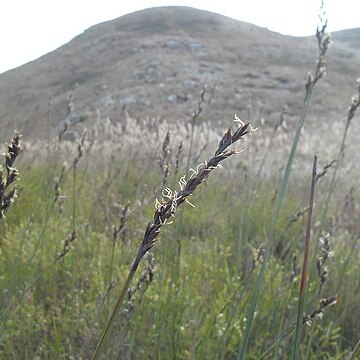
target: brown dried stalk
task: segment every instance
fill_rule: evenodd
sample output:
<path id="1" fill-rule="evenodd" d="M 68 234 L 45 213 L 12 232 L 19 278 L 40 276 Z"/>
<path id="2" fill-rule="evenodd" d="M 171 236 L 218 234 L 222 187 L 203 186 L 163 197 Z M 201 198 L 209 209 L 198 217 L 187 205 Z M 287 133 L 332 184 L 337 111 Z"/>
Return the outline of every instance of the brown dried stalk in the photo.
<path id="1" fill-rule="evenodd" d="M 184 175 L 179 181 L 180 191 L 172 191 L 168 188 L 163 189 L 163 195 L 164 199 L 160 202 L 157 201 L 153 222 L 148 224 L 142 241 L 123 288 L 116 303 L 115 307 L 100 338 L 91 359 L 98 359 L 106 337 L 113 324 L 116 317 L 128 292 L 132 280 L 141 260 L 148 251 L 154 246 L 162 228 L 170 218 L 175 216 L 176 211 L 179 206 L 185 202 L 188 202 L 188 197 L 192 195 L 196 189 L 209 175 L 212 170 L 220 167 L 220 162 L 237 153 L 237 151 L 228 147 L 241 139 L 247 134 L 256 130 L 248 123 L 242 122 L 239 118 L 235 117 L 235 121 L 240 125 L 234 133 L 228 128 L 223 136 L 213 157 L 203 164 L 198 165 L 196 171 L 192 169 L 192 174 L 187 181 Z"/>
<path id="2" fill-rule="evenodd" d="M 303 311 L 305 306 L 305 302 L 306 292 L 308 284 L 308 268 L 310 249 L 311 235 L 312 217 L 314 201 L 316 183 L 317 169 L 317 156 L 315 154 L 313 164 L 312 175 L 310 195 L 309 204 L 307 224 L 306 231 L 303 263 L 301 276 L 300 283 L 299 295 L 298 308 L 298 314 L 297 318 L 296 327 L 295 341 L 293 353 L 293 359 L 299 359 L 300 347 L 301 339 L 301 335 Z"/>

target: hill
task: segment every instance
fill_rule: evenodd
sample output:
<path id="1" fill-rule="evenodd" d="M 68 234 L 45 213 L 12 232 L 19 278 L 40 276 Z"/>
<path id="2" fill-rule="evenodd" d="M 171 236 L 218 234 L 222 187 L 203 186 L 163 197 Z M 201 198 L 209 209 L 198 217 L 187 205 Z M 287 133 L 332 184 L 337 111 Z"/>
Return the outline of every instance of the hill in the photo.
<path id="1" fill-rule="evenodd" d="M 47 138 L 56 135 L 67 116 L 67 103 L 72 88 L 78 84 L 74 97 L 74 110 L 70 116 L 73 124 L 80 123 L 90 126 L 94 122 L 109 117 L 113 123 L 124 121 L 124 108 L 135 118 L 154 116 L 172 121 L 183 121 L 189 116 L 196 105 L 200 92 L 204 85 L 216 86 L 216 91 L 206 114 L 208 121 L 223 119 L 236 113 L 246 119 L 250 106 L 256 121 L 262 116 L 271 122 L 276 120 L 283 106 L 288 105 L 289 117 L 297 116 L 302 97 L 307 72 L 315 67 L 317 40 L 313 37 L 300 38 L 281 35 L 259 27 L 205 11 L 184 7 L 159 7 L 136 12 L 92 27 L 62 47 L 32 62 L 0 75 L 0 119 L 2 127 L 2 140 L 17 127 L 27 138 Z M 333 34 L 334 43 L 329 55 L 327 77 L 321 84 L 313 100 L 311 116 L 317 121 L 343 118 L 351 95 L 354 91 L 354 81 L 359 76 L 360 60 L 358 36 L 360 29 L 352 29 Z"/>

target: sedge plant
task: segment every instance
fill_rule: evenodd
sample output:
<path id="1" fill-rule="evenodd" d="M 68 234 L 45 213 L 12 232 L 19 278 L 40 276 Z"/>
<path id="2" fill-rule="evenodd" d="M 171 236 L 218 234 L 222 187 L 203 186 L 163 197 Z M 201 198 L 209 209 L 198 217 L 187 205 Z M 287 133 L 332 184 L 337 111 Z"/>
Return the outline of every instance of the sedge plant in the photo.
<path id="1" fill-rule="evenodd" d="M 179 183 L 180 191 L 172 191 L 168 188 L 164 189 L 162 194 L 164 199 L 161 202 L 157 201 L 153 222 L 148 224 L 142 241 L 140 245 L 136 256 L 133 262 L 124 285 L 117 300 L 113 311 L 100 337 L 95 350 L 92 356 L 93 360 L 98 359 L 104 347 L 107 336 L 123 304 L 131 284 L 133 278 L 144 255 L 152 249 L 155 244 L 163 226 L 167 223 L 169 219 L 175 216 L 178 207 L 185 202 L 189 203 L 188 197 L 192 195 L 200 184 L 207 179 L 212 170 L 221 167 L 220 162 L 239 152 L 229 147 L 249 133 L 256 130 L 248 123 L 244 123 L 240 119 L 236 119 L 239 125 L 233 133 L 229 127 L 225 132 L 213 157 L 203 164 L 199 164 L 187 181 L 185 176 L 181 178 Z"/>

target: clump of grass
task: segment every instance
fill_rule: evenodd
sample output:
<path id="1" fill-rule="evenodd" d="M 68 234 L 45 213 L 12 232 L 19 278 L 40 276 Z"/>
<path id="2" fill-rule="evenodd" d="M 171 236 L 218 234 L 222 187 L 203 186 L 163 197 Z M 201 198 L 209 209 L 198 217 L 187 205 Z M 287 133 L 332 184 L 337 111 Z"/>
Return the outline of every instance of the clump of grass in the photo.
<path id="1" fill-rule="evenodd" d="M 245 123 L 236 117 L 239 127 L 233 133 L 229 127 L 223 136 L 213 157 L 203 164 L 198 165 L 197 169 L 192 171 L 190 178 L 186 181 L 186 176 L 182 177 L 179 183 L 180 187 L 180 191 L 172 191 L 168 188 L 164 189 L 162 194 L 164 198 L 161 202 L 157 201 L 153 222 L 148 224 L 142 241 L 123 288 L 119 296 L 113 311 L 100 338 L 94 353 L 91 359 L 98 359 L 105 342 L 106 336 L 110 330 L 128 292 L 131 282 L 142 259 L 154 246 L 163 226 L 167 223 L 170 218 L 174 217 L 178 207 L 185 202 L 192 204 L 188 201 L 188 197 L 192 195 L 200 184 L 207 179 L 211 171 L 221 166 L 219 163 L 237 153 L 237 151 L 228 147 L 241 139 L 250 132 L 255 131 L 249 123 Z"/>
<path id="2" fill-rule="evenodd" d="M 0 167 L 0 219 L 4 218 L 6 213 L 11 205 L 17 197 L 17 190 L 14 184 L 18 180 L 19 176 L 19 171 L 14 167 L 14 163 L 17 158 L 22 151 L 22 147 L 20 139 L 21 137 L 16 130 L 10 144 L 7 144 L 7 150 L 5 154 L 5 166 L 6 172 L 4 172 L 2 164 Z"/>

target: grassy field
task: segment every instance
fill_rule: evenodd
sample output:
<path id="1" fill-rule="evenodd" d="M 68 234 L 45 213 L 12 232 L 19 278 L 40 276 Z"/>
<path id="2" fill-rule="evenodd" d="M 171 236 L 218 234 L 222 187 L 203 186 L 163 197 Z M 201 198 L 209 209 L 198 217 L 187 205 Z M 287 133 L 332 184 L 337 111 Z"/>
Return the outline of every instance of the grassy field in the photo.
<path id="1" fill-rule="evenodd" d="M 64 144 L 58 139 L 38 153 L 39 148 L 28 146 L 18 158 L 13 146 L 7 149 L 8 156 L 1 174 L 1 199 L 5 217 L 0 219 L 0 357 L 6 359 L 274 359 L 358 359 L 360 310 L 359 193 L 347 171 L 354 149 L 344 147 L 350 125 L 359 103 L 359 88 L 344 118 L 343 131 L 332 155 L 335 161 L 328 164 L 320 161 L 317 170 L 312 156 L 298 156 L 302 130 L 312 93 L 322 76 L 327 43 L 324 33 L 319 33 L 319 57 L 314 74 L 307 79 L 303 110 L 298 123 L 285 133 L 289 142 L 279 156 L 278 140 L 283 135 L 280 121 L 274 128 L 246 133 L 252 127 L 242 122 L 223 124 L 234 129 L 214 139 L 218 131 L 209 129 L 204 146 L 202 136 L 209 125 L 198 124 L 205 100 L 203 95 L 182 136 L 157 129 L 157 135 L 135 139 L 130 147 L 122 144 L 109 150 L 87 136 L 78 144 Z M 12 180 L 15 175 L 18 195 L 16 199 Z M 239 137 L 249 140 L 239 144 Z M 241 154 L 232 151 L 244 148 Z"/>

